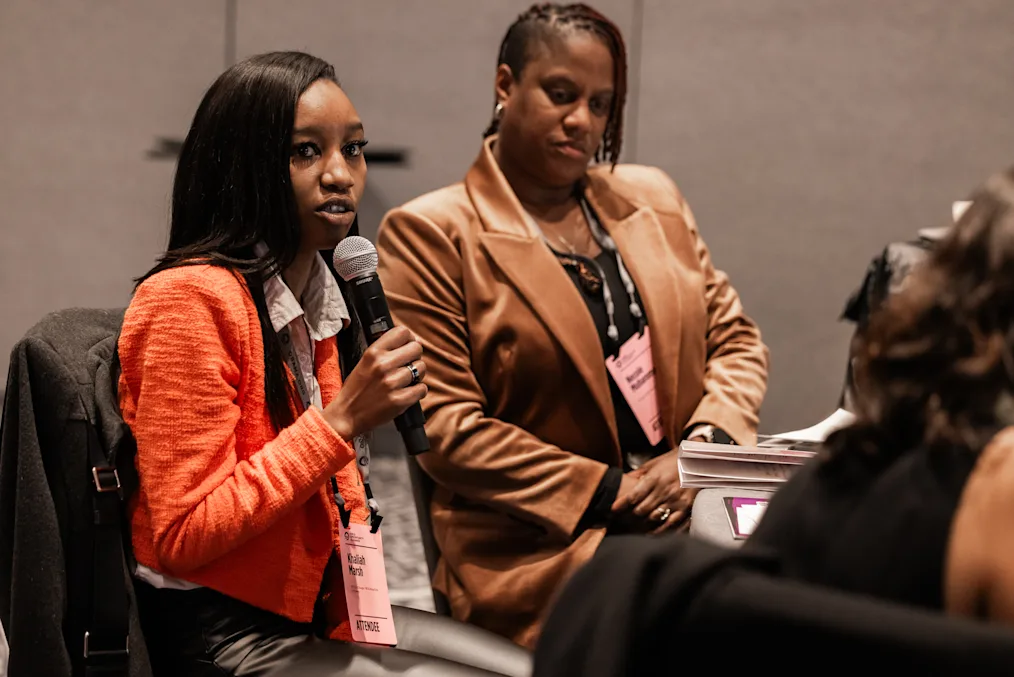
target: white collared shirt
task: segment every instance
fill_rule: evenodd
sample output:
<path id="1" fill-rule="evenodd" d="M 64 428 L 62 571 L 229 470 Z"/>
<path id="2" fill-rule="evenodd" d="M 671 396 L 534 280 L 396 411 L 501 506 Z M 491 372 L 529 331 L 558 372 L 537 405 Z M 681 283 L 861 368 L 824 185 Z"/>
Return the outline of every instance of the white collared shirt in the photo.
<path id="1" fill-rule="evenodd" d="M 319 408 L 323 408 L 319 386 L 314 371 L 314 343 L 336 336 L 341 329 L 348 326 L 351 318 L 337 283 L 321 257 L 317 255 L 313 261 L 301 305 L 280 275 L 273 276 L 264 283 L 264 290 L 269 316 L 276 334 L 288 327 L 297 356 L 302 378 L 310 392 L 312 403 Z M 258 256 L 264 256 L 268 251 L 262 243 L 254 249 Z"/>
<path id="2" fill-rule="evenodd" d="M 315 343 L 336 336 L 340 330 L 348 326 L 350 315 L 339 286 L 321 256 L 317 255 L 313 261 L 301 304 L 286 284 L 280 274 L 275 275 L 264 282 L 263 286 L 269 317 L 276 334 L 288 327 L 297 357 L 302 378 L 310 392 L 312 403 L 319 408 L 323 408 L 320 388 L 314 370 Z M 138 564 L 134 576 L 157 588 L 187 590 L 202 587 L 193 583 L 165 575 L 149 567 Z M 267 254 L 267 248 L 262 242 L 255 247 L 256 256 L 262 257 Z"/>

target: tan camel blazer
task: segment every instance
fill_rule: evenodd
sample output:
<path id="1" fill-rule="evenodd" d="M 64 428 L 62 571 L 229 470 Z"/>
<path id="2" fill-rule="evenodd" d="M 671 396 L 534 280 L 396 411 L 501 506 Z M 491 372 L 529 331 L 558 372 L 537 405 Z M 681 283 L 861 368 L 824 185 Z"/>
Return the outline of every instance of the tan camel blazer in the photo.
<path id="1" fill-rule="evenodd" d="M 564 269 L 533 229 L 489 149 L 495 137 L 487 140 L 464 181 L 420 197 L 387 214 L 379 230 L 380 273 L 395 320 L 414 330 L 424 346 L 429 392 L 423 403 L 432 450 L 418 459 L 439 486 L 431 510 L 434 534 L 443 556 L 433 584 L 447 595 L 455 616 L 532 646 L 542 616 L 566 577 L 592 555 L 605 534 L 601 528 L 573 534 L 608 466 L 621 466 L 621 453 L 604 357 L 591 314 Z M 651 331 L 660 412 L 667 440 L 675 446 L 689 426 L 704 422 L 720 427 L 740 443 L 753 442 L 766 382 L 768 354 L 755 324 L 747 317 L 726 275 L 714 268 L 689 209 L 674 183 L 660 169 L 622 165 L 590 169 L 584 189 L 590 204 L 617 245 L 641 295 Z"/>

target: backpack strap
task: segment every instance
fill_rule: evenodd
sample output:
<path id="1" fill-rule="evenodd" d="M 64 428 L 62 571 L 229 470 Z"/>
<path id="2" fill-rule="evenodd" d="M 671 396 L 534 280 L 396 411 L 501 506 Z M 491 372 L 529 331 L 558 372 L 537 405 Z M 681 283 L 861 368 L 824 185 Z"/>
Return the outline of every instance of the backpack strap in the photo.
<path id="1" fill-rule="evenodd" d="M 130 617 L 128 551 L 124 544 L 125 524 L 125 496 L 129 495 L 121 484 L 115 449 L 107 456 L 94 425 L 89 423 L 86 427 L 93 515 L 92 563 L 90 613 L 84 636 L 83 650 L 86 677 L 127 677 L 129 673 L 129 639 Z M 112 375 L 115 379 L 118 372 L 118 355 L 114 350 Z"/>
<path id="2" fill-rule="evenodd" d="M 93 521 L 93 551 L 90 617 L 84 637 L 84 656 L 87 676 L 97 675 L 127 675 L 129 655 L 129 599 L 124 572 L 126 565 L 123 535 L 124 514 L 120 481 L 115 465 L 107 460 L 94 427 L 88 425 L 88 448 L 92 487 Z"/>

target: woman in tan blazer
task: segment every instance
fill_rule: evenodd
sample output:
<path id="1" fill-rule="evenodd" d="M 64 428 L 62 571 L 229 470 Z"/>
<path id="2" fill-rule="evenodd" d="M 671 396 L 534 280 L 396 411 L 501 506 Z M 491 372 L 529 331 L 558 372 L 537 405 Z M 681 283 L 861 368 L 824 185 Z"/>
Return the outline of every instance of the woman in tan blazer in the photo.
<path id="1" fill-rule="evenodd" d="M 418 458 L 438 487 L 431 507 L 434 534 L 443 555 L 433 585 L 447 596 L 455 617 L 494 630 L 524 645 L 534 645 L 541 617 L 565 578 L 592 555 L 607 531 L 657 532 L 685 525 L 693 493 L 680 489 L 674 449 L 687 435 L 752 443 L 766 383 L 767 351 L 726 276 L 714 268 L 686 202 L 672 181 L 660 169 L 616 164 L 620 150 L 626 67 L 624 43 L 614 23 L 584 5 L 539 5 L 522 14 L 503 39 L 497 71 L 495 117 L 475 163 L 462 182 L 418 198 L 386 215 L 378 237 L 382 277 L 395 319 L 414 330 L 426 350 L 429 393 L 423 402 L 433 451 Z M 621 348 L 641 347 L 653 358 L 658 417 L 642 425 L 605 365 Z M 648 368 L 625 376 L 639 386 L 652 376 Z M 589 171 L 593 158 L 607 161 Z"/>

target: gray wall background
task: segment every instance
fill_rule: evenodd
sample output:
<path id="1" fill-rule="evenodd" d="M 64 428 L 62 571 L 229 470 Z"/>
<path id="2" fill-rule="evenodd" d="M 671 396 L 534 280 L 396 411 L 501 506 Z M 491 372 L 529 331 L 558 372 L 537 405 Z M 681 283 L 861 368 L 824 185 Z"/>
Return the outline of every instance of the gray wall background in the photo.
<path id="1" fill-rule="evenodd" d="M 662 166 L 685 190 L 718 265 L 729 273 L 772 350 L 772 372 L 761 428 L 768 432 L 808 425 L 834 410 L 850 331 L 836 317 L 869 260 L 885 243 L 949 221 L 950 203 L 1014 159 L 1014 3 L 1005 0 L 598 0 L 595 4 L 623 28 L 633 60 L 626 160 Z M 373 147 L 405 147 L 411 154 L 407 168 L 372 167 L 362 226 L 371 235 L 384 211 L 417 195 L 460 179 L 473 159 L 490 113 L 495 52 L 506 27 L 528 3 L 511 0 L 292 0 L 239 0 L 227 16 L 227 0 L 5 0 L 0 5 L 0 344 L 3 355 L 45 312 L 69 306 L 116 306 L 128 303 L 132 278 L 146 270 L 164 245 L 173 162 L 147 157 L 157 137 L 183 137 L 202 93 L 228 61 L 270 49 L 306 49 L 332 61 L 366 125 Z"/>

